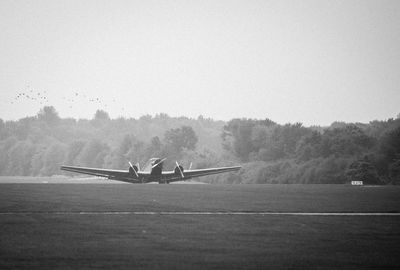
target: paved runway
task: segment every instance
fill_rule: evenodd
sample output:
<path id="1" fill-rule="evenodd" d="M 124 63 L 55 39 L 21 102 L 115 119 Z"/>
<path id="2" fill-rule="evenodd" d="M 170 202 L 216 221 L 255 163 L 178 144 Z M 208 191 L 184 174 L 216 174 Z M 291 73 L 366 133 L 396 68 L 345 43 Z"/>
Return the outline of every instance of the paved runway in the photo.
<path id="1" fill-rule="evenodd" d="M 265 216 L 400 216 L 400 213 L 396 212 L 395 213 L 389 212 L 344 212 L 275 212 L 237 212 L 233 211 L 223 212 L 199 212 L 163 211 L 159 212 L 147 211 L 14 211 L 10 212 L 0 212 L 0 215 L 173 215 L 195 215 L 199 216 L 203 215 L 208 216 L 214 216 L 223 215 L 227 216 L 234 215 L 242 215 Z"/>

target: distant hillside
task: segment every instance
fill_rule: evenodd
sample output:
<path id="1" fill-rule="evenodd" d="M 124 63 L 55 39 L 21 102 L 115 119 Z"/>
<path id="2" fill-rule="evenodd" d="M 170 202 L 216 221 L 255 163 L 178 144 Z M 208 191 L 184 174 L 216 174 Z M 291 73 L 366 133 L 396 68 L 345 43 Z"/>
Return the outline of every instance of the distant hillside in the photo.
<path id="1" fill-rule="evenodd" d="M 171 117 L 165 114 L 147 115 L 137 118 L 127 118 L 110 119 L 107 112 L 98 110 L 92 120 L 84 119 L 60 118 L 54 107 L 43 107 L 37 115 L 20 119 L 16 121 L 4 121 L 0 119 L 0 175 L 33 176 L 63 174 L 58 168 L 61 164 L 122 169 L 128 168 L 128 161 L 144 163 L 149 157 L 167 157 L 166 166 L 171 168 L 177 159 L 186 167 L 192 162 L 194 168 L 240 164 L 244 167 L 239 173 L 225 174 L 201 178 L 202 181 L 216 183 L 345 183 L 351 180 L 361 180 L 367 183 L 375 184 L 400 183 L 400 119 L 390 119 L 386 121 L 373 121 L 367 124 L 334 122 L 330 127 L 305 127 L 299 123 L 280 125 L 271 120 L 233 119 L 228 122 L 218 121 L 200 116 L 196 119 L 184 117 Z"/>

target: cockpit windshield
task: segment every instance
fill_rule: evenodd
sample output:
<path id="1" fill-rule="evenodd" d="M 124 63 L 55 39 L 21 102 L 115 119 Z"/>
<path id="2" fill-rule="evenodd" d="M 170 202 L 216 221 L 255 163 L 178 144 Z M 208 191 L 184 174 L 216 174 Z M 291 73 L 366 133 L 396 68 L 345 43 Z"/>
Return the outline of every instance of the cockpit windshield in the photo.
<path id="1" fill-rule="evenodd" d="M 153 166 L 159 163 L 163 162 L 163 160 L 159 158 L 150 158 L 144 165 L 143 167 L 143 171 L 148 172 L 150 172 L 151 171 Z"/>

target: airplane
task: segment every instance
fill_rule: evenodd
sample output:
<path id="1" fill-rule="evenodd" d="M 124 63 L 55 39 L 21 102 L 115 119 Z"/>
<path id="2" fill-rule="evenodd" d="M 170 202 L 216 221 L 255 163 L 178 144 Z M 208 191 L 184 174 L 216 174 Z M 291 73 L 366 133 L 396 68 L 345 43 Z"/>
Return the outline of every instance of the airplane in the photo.
<path id="1" fill-rule="evenodd" d="M 132 183 L 142 183 L 157 182 L 160 184 L 168 184 L 177 181 L 185 181 L 197 177 L 234 171 L 238 171 L 242 166 L 223 167 L 191 170 L 192 163 L 187 171 L 176 161 L 175 169 L 171 171 L 163 171 L 163 163 L 167 158 L 151 158 L 146 164 L 145 169 L 141 171 L 139 164 L 134 165 L 129 161 L 129 167 L 128 171 L 124 170 L 118 170 L 95 168 L 68 166 L 63 165 L 59 169 L 71 172 L 79 173 L 108 178 L 108 179 Z"/>

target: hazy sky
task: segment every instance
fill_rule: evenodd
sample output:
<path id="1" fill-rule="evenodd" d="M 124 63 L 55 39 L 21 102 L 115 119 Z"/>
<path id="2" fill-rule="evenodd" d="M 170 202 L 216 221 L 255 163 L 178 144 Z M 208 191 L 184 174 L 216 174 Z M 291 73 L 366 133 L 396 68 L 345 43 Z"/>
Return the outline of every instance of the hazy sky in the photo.
<path id="1" fill-rule="evenodd" d="M 97 108 L 108 110 L 111 117 L 135 117 L 163 112 L 173 116 L 183 115 L 193 117 L 200 115 L 225 120 L 237 117 L 269 118 L 280 123 L 302 122 L 306 125 L 327 125 L 334 121 L 359 122 L 395 117 L 400 111 L 400 1 L 350 1 L 269 1 L 233 0 L 165 1 L 81 1 L 14 1 L 0 0 L 0 118 L 8 120 L 35 115 L 45 104 L 54 106 L 62 117 L 92 118 Z M 18 93 L 24 93 L 35 100 L 22 96 L 16 99 Z M 49 100 L 40 99 L 45 94 Z"/>

